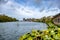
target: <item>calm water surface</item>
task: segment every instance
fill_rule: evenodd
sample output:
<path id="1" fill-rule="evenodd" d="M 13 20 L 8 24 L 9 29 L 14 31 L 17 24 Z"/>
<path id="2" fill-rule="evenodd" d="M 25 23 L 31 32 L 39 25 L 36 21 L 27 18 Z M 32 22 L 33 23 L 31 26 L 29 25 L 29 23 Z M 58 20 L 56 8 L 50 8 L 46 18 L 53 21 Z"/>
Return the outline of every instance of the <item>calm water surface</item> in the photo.
<path id="1" fill-rule="evenodd" d="M 47 29 L 47 25 L 45 23 L 33 22 L 7 22 L 5 23 L 0 23 L 0 40 L 18 40 L 19 36 L 20 36 L 28 32 L 31 32 L 32 29 L 41 30 L 46 30 Z"/>

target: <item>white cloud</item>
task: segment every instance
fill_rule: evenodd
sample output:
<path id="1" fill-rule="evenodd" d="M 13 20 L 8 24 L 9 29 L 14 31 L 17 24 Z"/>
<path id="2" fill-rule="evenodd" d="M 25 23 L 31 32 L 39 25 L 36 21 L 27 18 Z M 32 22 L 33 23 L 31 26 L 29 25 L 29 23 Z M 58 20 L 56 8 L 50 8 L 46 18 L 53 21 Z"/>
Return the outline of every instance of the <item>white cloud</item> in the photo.
<path id="1" fill-rule="evenodd" d="M 41 12 L 40 13 L 40 8 L 31 7 L 22 5 L 10 0 L 5 4 L 0 6 L 0 7 L 2 11 L 2 13 L 4 13 L 10 16 L 15 17 L 19 19 L 20 18 L 40 18 L 44 16 L 54 15 L 60 12 L 60 9 L 56 8 L 58 7 L 54 8 L 50 8 L 49 10 L 45 9 Z M 52 10 L 53 10 L 53 11 L 52 12 Z M 1 12 L 1 11 L 0 10 L 0 12 Z"/>

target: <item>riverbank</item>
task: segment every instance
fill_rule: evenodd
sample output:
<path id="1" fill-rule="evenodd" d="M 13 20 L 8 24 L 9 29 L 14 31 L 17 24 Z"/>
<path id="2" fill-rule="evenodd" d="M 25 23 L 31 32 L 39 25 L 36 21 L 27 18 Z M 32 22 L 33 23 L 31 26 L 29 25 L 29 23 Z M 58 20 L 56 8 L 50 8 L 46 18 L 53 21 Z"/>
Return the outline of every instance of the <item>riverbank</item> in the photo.
<path id="1" fill-rule="evenodd" d="M 48 25 L 47 30 L 41 30 L 43 31 L 39 30 L 32 30 L 32 32 L 30 33 L 25 34 L 18 39 L 21 40 L 60 40 L 60 26 L 56 25 L 53 23 L 53 19 L 50 17 L 46 17 L 48 18 L 43 18 L 40 20 L 35 22 L 43 22 L 47 24 Z"/>
<path id="2" fill-rule="evenodd" d="M 20 21 L 15 18 L 10 17 L 6 15 L 0 15 L 0 22 L 11 22 Z"/>

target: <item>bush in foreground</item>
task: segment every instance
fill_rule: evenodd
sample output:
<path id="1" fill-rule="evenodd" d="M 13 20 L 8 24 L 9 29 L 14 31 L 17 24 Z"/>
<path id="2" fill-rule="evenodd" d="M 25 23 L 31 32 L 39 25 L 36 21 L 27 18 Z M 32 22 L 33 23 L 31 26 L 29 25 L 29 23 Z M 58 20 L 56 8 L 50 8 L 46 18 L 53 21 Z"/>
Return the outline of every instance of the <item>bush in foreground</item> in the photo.
<path id="1" fill-rule="evenodd" d="M 50 29 L 41 31 L 39 30 L 32 30 L 32 32 L 30 33 L 25 34 L 18 39 L 21 40 L 60 40 L 60 28 L 56 28 L 58 29 Z"/>

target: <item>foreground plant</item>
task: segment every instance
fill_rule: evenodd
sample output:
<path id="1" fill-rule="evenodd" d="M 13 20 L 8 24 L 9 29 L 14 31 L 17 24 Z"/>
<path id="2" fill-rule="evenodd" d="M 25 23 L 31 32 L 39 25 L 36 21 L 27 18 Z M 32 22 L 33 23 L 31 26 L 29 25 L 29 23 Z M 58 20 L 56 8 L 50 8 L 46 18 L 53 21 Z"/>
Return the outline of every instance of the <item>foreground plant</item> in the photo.
<path id="1" fill-rule="evenodd" d="M 25 34 L 18 39 L 21 40 L 60 40 L 60 28 L 56 29 L 52 30 L 54 29 L 51 30 L 51 29 L 41 31 L 39 30 L 32 30 L 32 32 L 30 33 Z"/>

